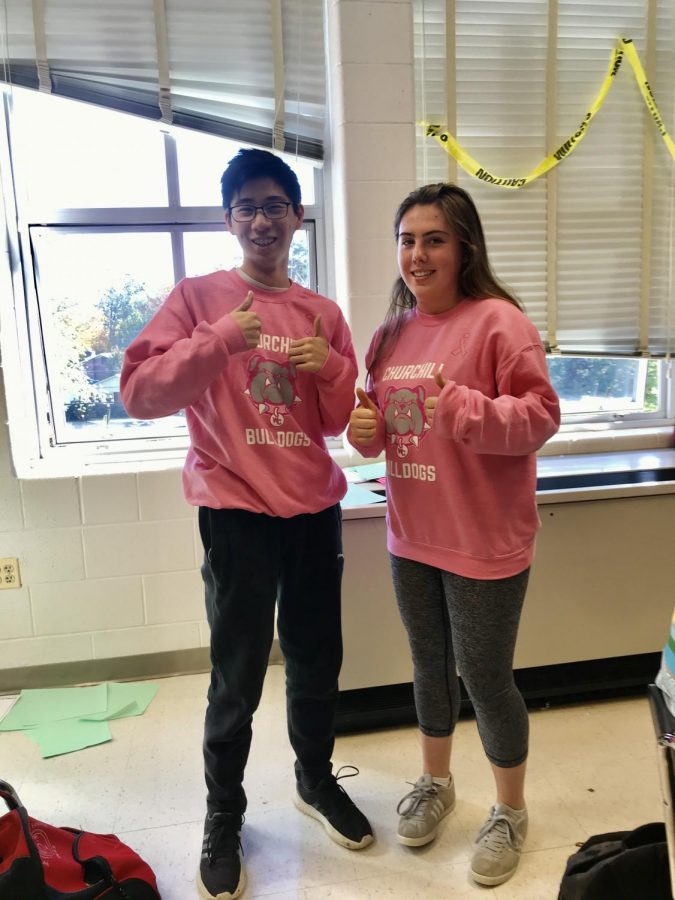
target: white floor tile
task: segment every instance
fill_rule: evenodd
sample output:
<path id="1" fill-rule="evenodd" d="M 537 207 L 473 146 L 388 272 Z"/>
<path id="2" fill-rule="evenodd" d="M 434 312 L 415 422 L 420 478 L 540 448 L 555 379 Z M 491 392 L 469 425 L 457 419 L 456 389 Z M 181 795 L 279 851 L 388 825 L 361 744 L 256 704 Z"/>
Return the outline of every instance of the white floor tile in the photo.
<path id="1" fill-rule="evenodd" d="M 557 900 L 560 880 L 565 868 L 568 857 L 578 849 L 575 845 L 524 853 L 515 875 L 507 882 L 496 889 L 498 900 Z"/>
<path id="2" fill-rule="evenodd" d="M 116 832 L 121 839 L 139 853 L 151 867 L 157 876 L 158 887 L 162 900 L 195 900 L 198 896 L 195 880 L 201 847 L 203 819 L 198 822 L 128 832 L 120 831 Z"/>
<path id="3" fill-rule="evenodd" d="M 533 711 L 527 792 L 531 829 L 518 871 L 509 882 L 489 891 L 472 883 L 467 872 L 474 836 L 494 801 L 492 777 L 472 719 L 459 722 L 455 738 L 452 764 L 458 799 L 456 810 L 442 823 L 435 843 L 416 850 L 399 845 L 396 839 L 396 804 L 420 773 L 419 739 L 415 727 L 401 727 L 337 738 L 333 763 L 358 766 L 360 775 L 340 782 L 371 819 L 377 842 L 362 852 L 349 852 L 331 842 L 319 824 L 294 809 L 293 755 L 287 739 L 283 668 L 275 665 L 269 671 L 262 702 L 254 721 L 254 738 L 245 781 L 249 803 L 243 835 L 248 884 L 244 897 L 277 900 L 429 900 L 488 896 L 494 900 L 555 900 L 566 861 L 578 842 L 595 833 L 633 827 L 662 817 L 654 735 L 646 699 L 638 698 Z M 162 900 L 198 900 L 195 883 L 204 817 L 204 788 L 201 747 L 208 675 L 192 675 L 157 680 L 161 688 L 144 716 L 111 722 L 112 742 L 51 760 L 41 760 L 37 747 L 21 734 L 0 732 L 0 776 L 14 785 L 34 818 L 118 834 L 147 860 L 157 874 Z"/>

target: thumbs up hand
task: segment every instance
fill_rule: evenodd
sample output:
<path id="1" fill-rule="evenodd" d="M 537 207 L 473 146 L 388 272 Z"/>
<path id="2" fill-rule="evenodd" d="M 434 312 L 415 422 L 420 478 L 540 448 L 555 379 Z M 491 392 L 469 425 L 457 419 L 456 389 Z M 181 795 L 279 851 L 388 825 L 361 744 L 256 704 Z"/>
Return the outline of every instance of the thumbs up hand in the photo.
<path id="1" fill-rule="evenodd" d="M 258 315 L 250 309 L 253 301 L 253 291 L 249 291 L 243 303 L 229 314 L 243 332 L 247 343 L 248 349 L 253 349 L 258 345 L 260 337 L 262 324 Z"/>
<path id="2" fill-rule="evenodd" d="M 321 315 L 317 315 L 314 321 L 313 336 L 307 337 L 292 341 L 290 345 L 289 358 L 298 370 L 313 372 L 318 372 L 323 366 L 328 356 L 329 350 L 329 345 L 323 331 Z"/>
<path id="3" fill-rule="evenodd" d="M 438 399 L 438 396 L 430 396 L 425 399 L 424 404 L 426 414 L 428 423 L 431 427 L 433 420 Z M 436 374 L 434 379 L 436 383 L 441 390 L 446 386 L 447 380 L 443 375 L 440 369 Z"/>
<path id="4" fill-rule="evenodd" d="M 351 439 L 358 445 L 365 445 L 371 443 L 376 434 L 378 417 L 378 408 L 367 394 L 361 388 L 357 388 L 356 392 L 359 404 L 351 413 L 349 425 Z"/>

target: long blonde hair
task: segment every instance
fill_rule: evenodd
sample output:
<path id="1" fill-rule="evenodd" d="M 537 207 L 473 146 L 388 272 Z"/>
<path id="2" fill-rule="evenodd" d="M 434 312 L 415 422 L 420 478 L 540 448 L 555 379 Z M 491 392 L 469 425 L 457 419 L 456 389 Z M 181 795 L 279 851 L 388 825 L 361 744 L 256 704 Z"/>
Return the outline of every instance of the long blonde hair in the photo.
<path id="1" fill-rule="evenodd" d="M 477 299 L 492 297 L 501 298 L 524 310 L 521 302 L 495 275 L 490 265 L 482 226 L 476 206 L 468 193 L 457 185 L 450 183 L 437 183 L 420 187 L 409 194 L 398 207 L 394 220 L 394 235 L 397 240 L 401 220 L 410 209 L 418 205 L 434 205 L 438 207 L 451 230 L 460 241 L 462 248 L 462 258 L 459 274 L 458 289 L 462 297 Z M 399 335 L 408 312 L 417 306 L 416 298 L 399 275 L 392 288 L 390 303 L 367 374 L 372 378 L 377 366 Z"/>

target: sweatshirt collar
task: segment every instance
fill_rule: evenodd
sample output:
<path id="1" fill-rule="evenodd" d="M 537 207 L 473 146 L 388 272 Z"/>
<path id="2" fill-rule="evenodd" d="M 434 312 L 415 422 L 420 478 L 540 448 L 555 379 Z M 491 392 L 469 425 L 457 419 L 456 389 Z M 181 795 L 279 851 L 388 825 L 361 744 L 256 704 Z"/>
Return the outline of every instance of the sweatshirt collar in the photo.
<path id="1" fill-rule="evenodd" d="M 287 287 L 276 287 L 267 285 L 254 279 L 242 270 L 242 269 L 238 267 L 234 270 L 239 277 L 250 285 L 258 290 L 262 290 L 273 293 L 279 293 L 284 292 L 290 289 L 292 283 L 289 278 L 289 283 Z"/>
<path id="2" fill-rule="evenodd" d="M 446 322 L 454 317 L 464 306 L 467 302 L 467 298 L 463 298 L 454 306 L 443 312 L 434 314 L 424 313 L 417 306 L 413 311 L 414 315 L 419 323 L 426 327 L 433 327 Z"/>

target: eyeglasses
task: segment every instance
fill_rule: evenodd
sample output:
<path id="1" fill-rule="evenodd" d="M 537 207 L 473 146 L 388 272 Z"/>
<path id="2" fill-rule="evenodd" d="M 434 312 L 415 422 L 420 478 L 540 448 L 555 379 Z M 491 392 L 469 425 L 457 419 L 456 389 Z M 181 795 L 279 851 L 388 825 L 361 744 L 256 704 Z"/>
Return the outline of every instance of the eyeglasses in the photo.
<path id="1" fill-rule="evenodd" d="M 276 220 L 286 218 L 288 212 L 288 208 L 292 205 L 292 201 L 271 201 L 260 206 L 256 206 L 251 204 L 242 204 L 229 207 L 229 212 L 232 218 L 238 222 L 249 222 L 254 220 L 258 211 L 261 210 L 266 218 L 270 220 Z"/>

